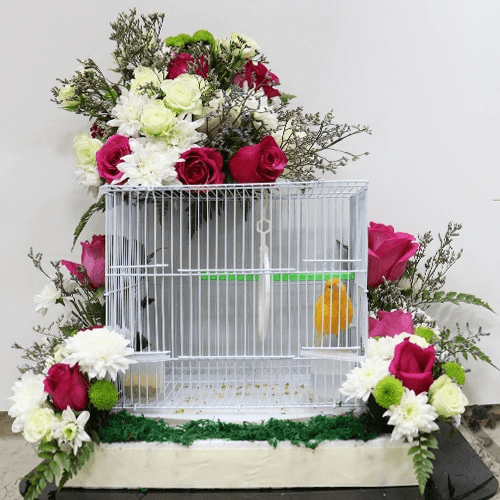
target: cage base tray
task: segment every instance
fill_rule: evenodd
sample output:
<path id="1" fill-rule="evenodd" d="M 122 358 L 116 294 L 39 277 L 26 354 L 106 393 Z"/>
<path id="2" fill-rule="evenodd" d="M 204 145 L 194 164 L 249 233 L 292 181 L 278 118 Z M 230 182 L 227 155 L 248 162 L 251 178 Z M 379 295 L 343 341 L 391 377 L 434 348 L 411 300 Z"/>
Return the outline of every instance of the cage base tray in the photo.
<path id="1" fill-rule="evenodd" d="M 101 444 L 77 476 L 67 483 L 67 488 L 86 488 L 133 489 L 142 488 L 197 489 L 227 489 L 367 487 L 414 486 L 416 482 L 411 459 L 408 455 L 409 444 L 390 443 L 390 436 L 382 436 L 367 442 L 359 441 L 331 441 L 321 443 L 315 450 L 285 442 L 280 442 L 275 449 L 266 442 L 239 442 L 219 440 L 197 441 L 188 447 L 173 443 L 148 443 L 144 442 Z"/>

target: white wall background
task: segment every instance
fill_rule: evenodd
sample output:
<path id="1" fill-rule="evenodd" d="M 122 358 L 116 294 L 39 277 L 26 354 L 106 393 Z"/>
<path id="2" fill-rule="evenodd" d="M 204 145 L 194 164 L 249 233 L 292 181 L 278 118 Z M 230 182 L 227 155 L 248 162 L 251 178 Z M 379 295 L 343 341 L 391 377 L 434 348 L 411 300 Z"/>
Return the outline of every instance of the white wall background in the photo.
<path id="1" fill-rule="evenodd" d="M 340 170 L 337 177 L 370 180 L 369 219 L 392 225 L 398 230 L 413 233 L 444 232 L 450 219 L 464 224 L 458 246 L 465 248 L 463 257 L 449 275 L 447 290 L 473 292 L 500 312 L 500 226 L 500 203 L 492 200 L 500 196 L 499 142 L 500 130 L 500 2 L 496 0 L 423 0 L 416 2 L 397 0 L 250 0 L 193 0 L 186 2 L 167 0 L 89 0 L 83 4 L 57 0 L 38 2 L 3 2 L 0 41 L 2 49 L 0 160 L 0 198 L 3 230 L 1 251 L 0 410 L 6 410 L 21 358 L 9 347 L 15 341 L 28 346 L 35 337 L 31 327 L 46 320 L 35 313 L 32 298 L 46 282 L 26 257 L 30 246 L 44 253 L 45 260 L 79 259 L 79 247 L 71 254 L 71 234 L 80 216 L 92 201 L 76 183 L 71 146 L 74 135 L 86 129 L 87 119 L 60 110 L 51 100 L 50 90 L 58 77 L 70 76 L 78 64 L 76 60 L 91 57 L 103 68 L 111 67 L 109 25 L 120 12 L 137 5 L 139 12 L 166 12 L 164 36 L 206 28 L 221 37 L 235 31 L 253 36 L 270 59 L 270 67 L 282 80 L 282 90 L 299 96 L 296 102 L 312 112 L 334 109 L 339 122 L 370 124 L 374 133 L 345 145 L 349 151 L 370 151 L 370 155 Z M 500 316 L 473 307 L 459 317 L 455 307 L 445 307 L 438 314 L 448 326 L 467 319 L 492 333 L 481 345 L 500 367 Z M 480 363 L 473 363 L 466 389 L 471 403 L 500 403 L 500 372 Z M 103 228 L 97 220 L 84 234 L 84 240 Z"/>

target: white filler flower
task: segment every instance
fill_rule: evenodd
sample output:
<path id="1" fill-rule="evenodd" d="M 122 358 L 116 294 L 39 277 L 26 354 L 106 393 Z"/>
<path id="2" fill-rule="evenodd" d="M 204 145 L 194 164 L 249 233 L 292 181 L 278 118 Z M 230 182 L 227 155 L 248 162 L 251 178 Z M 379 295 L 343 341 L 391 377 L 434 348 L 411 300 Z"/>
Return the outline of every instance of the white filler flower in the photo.
<path id="1" fill-rule="evenodd" d="M 118 372 L 125 372 L 131 363 L 135 362 L 128 357 L 135 351 L 129 345 L 130 341 L 117 332 L 104 327 L 94 328 L 95 329 L 81 331 L 66 340 L 66 349 L 69 354 L 65 359 L 64 362 L 72 366 L 78 363 L 82 371 L 88 374 L 89 378 L 96 378 L 103 379 L 108 375 L 112 380 L 116 380 Z"/>
<path id="2" fill-rule="evenodd" d="M 150 100 L 147 95 L 135 94 L 124 89 L 118 100 L 116 105 L 112 110 L 112 114 L 115 118 L 109 121 L 108 124 L 114 127 L 118 127 L 118 134 L 130 137 L 135 136 L 141 128 L 141 124 L 140 120 L 143 108 Z"/>
<path id="3" fill-rule="evenodd" d="M 439 417 L 436 411 L 428 402 L 427 393 L 423 392 L 417 395 L 413 390 L 405 390 L 399 405 L 393 405 L 383 415 L 389 417 L 388 425 L 395 425 L 391 436 L 391 440 L 395 441 L 405 437 L 410 443 L 421 433 L 428 433 L 440 429 L 435 421 Z"/>
<path id="4" fill-rule="evenodd" d="M 89 442 L 91 439 L 89 435 L 85 432 L 85 426 L 91 414 L 87 411 L 82 411 L 78 417 L 76 417 L 72 409 L 69 407 L 62 412 L 62 417 L 54 426 L 54 436 L 57 440 L 60 447 L 71 446 L 75 455 L 85 441 Z"/>

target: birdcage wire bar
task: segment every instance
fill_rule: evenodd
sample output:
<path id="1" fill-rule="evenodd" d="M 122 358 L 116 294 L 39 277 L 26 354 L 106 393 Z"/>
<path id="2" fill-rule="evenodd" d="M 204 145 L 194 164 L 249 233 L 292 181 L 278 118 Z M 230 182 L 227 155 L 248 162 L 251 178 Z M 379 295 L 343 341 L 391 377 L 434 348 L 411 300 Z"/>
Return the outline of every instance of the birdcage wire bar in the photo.
<path id="1" fill-rule="evenodd" d="M 366 290 L 367 256 L 366 181 L 315 181 L 311 182 L 242 185 L 137 187 L 105 186 L 106 214 L 106 321 L 108 326 L 119 331 L 132 342 L 137 363 L 119 380 L 120 396 L 119 407 L 138 412 L 165 415 L 209 411 L 331 411 L 344 403 L 338 390 L 347 373 L 364 358 L 367 340 L 367 305 Z M 343 286 L 352 306 L 352 318 L 347 319 L 347 305 L 329 299 L 337 334 L 317 335 L 316 304 L 328 281 L 336 278 L 339 287 Z"/>

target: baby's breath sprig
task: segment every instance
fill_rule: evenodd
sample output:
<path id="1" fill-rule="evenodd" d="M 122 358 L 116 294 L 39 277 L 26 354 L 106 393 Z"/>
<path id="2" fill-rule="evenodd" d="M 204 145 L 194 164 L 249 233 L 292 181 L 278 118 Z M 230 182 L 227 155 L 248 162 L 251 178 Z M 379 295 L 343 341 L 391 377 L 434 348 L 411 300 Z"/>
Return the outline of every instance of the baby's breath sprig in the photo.
<path id="1" fill-rule="evenodd" d="M 288 157 L 288 167 L 282 177 L 295 181 L 307 181 L 316 179 L 316 171 L 323 173 L 329 172 L 334 173 L 338 167 L 346 165 L 348 161 L 354 161 L 369 153 L 354 154 L 338 149 L 337 145 L 342 141 L 356 134 L 365 133 L 371 134 L 369 127 L 362 125 L 355 126 L 335 123 L 333 112 L 328 112 L 322 119 L 319 113 L 312 114 L 304 113 L 302 106 L 294 109 L 288 109 L 283 106 L 278 113 L 279 121 L 285 124 L 284 129 L 282 147 Z M 328 152 L 338 153 L 341 157 L 331 158 Z"/>

